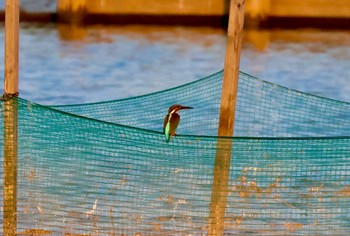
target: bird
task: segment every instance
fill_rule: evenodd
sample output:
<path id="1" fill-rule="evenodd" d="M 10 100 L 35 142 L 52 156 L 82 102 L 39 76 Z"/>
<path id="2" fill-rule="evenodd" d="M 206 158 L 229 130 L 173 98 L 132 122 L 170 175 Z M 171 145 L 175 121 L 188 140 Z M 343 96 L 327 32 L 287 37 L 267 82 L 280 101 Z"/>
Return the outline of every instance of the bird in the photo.
<path id="1" fill-rule="evenodd" d="M 184 109 L 191 109 L 194 107 L 187 106 L 183 106 L 179 104 L 175 104 L 171 106 L 170 106 L 168 110 L 168 113 L 165 118 L 164 121 L 163 131 L 165 135 L 166 139 L 166 143 L 168 143 L 170 140 L 171 136 L 175 136 L 176 134 L 176 128 L 177 128 L 180 121 L 180 117 L 178 113 L 177 112 Z"/>

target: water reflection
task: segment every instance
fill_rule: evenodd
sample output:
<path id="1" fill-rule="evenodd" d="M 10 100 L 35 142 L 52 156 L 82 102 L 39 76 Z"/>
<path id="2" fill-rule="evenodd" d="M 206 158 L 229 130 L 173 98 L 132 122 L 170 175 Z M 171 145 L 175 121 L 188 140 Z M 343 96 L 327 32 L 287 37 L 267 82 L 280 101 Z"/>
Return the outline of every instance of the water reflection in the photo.
<path id="1" fill-rule="evenodd" d="M 184 84 L 222 69 L 225 50 L 226 34 L 223 29 L 200 27 L 195 28 L 191 27 L 119 26 L 100 26 L 82 27 L 48 24 L 23 24 L 21 31 L 20 74 L 20 94 L 27 99 L 46 104 L 60 104 L 93 102 L 135 96 L 165 89 Z M 241 61 L 241 70 L 266 80 L 303 91 L 342 100 L 350 101 L 350 87 L 348 75 L 350 74 L 350 31 L 322 31 L 306 29 L 302 30 L 250 30 L 245 32 Z M 3 27 L 0 36 L 3 39 Z M 0 63 L 3 64 L 2 57 Z"/>
<path id="2" fill-rule="evenodd" d="M 225 227 L 225 215 L 227 204 L 227 198 L 229 193 L 230 171 L 231 166 L 232 146 L 232 140 L 228 139 L 217 139 L 217 147 L 214 166 L 212 187 L 209 218 L 209 222 L 208 235 L 223 235 Z"/>

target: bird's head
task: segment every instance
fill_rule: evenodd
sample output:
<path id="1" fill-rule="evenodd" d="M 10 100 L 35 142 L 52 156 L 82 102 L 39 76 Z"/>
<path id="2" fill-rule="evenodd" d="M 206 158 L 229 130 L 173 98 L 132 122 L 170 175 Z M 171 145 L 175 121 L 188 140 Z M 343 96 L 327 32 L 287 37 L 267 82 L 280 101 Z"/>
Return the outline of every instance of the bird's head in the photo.
<path id="1" fill-rule="evenodd" d="M 187 106 L 183 106 L 179 104 L 175 104 L 175 105 L 170 106 L 168 112 L 168 114 L 170 114 L 178 112 L 179 110 L 186 109 L 191 109 L 194 107 Z"/>

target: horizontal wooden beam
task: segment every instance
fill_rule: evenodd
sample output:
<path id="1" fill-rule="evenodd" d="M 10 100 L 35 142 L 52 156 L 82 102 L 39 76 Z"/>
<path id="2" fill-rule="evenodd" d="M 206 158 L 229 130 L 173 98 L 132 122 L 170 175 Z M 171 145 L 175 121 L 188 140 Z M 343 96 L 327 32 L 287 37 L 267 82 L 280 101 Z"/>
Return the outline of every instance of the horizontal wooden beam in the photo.
<path id="1" fill-rule="evenodd" d="M 224 15 L 228 13 L 228 0 L 159 0 L 117 0 L 86 0 L 87 2 L 86 6 L 89 13 L 121 14 L 146 14 L 169 15 Z"/>
<path id="2" fill-rule="evenodd" d="M 295 0 L 270 0 L 270 8 L 267 16 L 274 17 L 307 17 L 340 18 L 350 18 L 350 1 L 348 0 L 303 0 L 299 1 Z"/>
<path id="3" fill-rule="evenodd" d="M 130 14 L 139 15 L 222 15 L 227 15 L 229 11 L 229 0 L 143 0 L 84 0 L 87 13 L 100 14 L 122 14 L 126 15 Z M 245 14 L 250 17 L 266 18 L 267 17 L 317 17 L 340 18 L 350 18 L 350 5 L 349 0 L 304 0 L 300 1 L 292 0 L 247 0 Z M 57 0 L 60 1 L 73 1 L 71 0 Z M 78 2 L 83 0 L 73 0 Z"/>

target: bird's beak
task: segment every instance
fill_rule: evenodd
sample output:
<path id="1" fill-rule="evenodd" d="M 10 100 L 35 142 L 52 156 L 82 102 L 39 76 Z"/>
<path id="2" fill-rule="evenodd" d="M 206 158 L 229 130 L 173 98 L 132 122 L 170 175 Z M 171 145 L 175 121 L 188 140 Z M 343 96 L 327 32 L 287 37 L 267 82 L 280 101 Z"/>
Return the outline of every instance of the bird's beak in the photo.
<path id="1" fill-rule="evenodd" d="M 193 109 L 193 107 L 187 106 L 181 106 L 181 110 L 184 109 Z"/>

